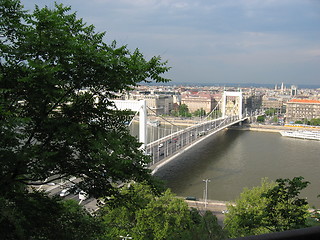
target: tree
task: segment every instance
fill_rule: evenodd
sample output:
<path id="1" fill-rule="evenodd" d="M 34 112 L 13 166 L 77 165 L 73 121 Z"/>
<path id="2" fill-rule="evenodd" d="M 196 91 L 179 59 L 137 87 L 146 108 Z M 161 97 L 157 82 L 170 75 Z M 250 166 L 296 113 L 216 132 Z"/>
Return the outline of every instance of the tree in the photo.
<path id="1" fill-rule="evenodd" d="M 53 239 L 75 239 L 97 239 L 103 231 L 101 222 L 96 218 L 93 217 L 73 200 L 62 201 L 59 197 L 49 197 L 43 193 L 36 191 L 22 197 L 16 197 L 13 199 L 5 199 L 4 197 L 0 197 L 0 227 L 1 239 Z"/>
<path id="2" fill-rule="evenodd" d="M 135 238 L 139 240 L 138 236 L 140 235 L 140 239 L 153 239 L 157 240 L 164 239 L 181 239 L 185 230 L 190 229 L 192 225 L 190 213 L 187 204 L 183 202 L 183 200 L 174 197 L 168 189 L 163 195 L 158 198 L 151 200 L 146 206 L 146 207 L 137 212 L 136 217 L 137 224 L 133 229 L 136 236 Z"/>
<path id="3" fill-rule="evenodd" d="M 104 33 L 96 33 L 92 25 L 87 25 L 73 13 L 69 14 L 70 8 L 56 4 L 54 9 L 35 7 L 34 13 L 26 13 L 18 0 L 0 0 L 0 147 L 0 198 L 5 202 L 13 203 L 27 201 L 32 197 L 27 189 L 31 185 L 38 185 L 61 179 L 68 179 L 73 176 L 81 179 L 78 187 L 95 197 L 117 195 L 118 189 L 115 183 L 132 180 L 153 182 L 150 171 L 143 167 L 151 160 L 138 148 L 142 145 L 130 135 L 124 123 L 128 120 L 128 112 L 117 111 L 110 100 L 116 92 L 127 91 L 141 82 L 165 82 L 169 80 L 159 76 L 170 69 L 159 57 L 154 57 L 147 61 L 139 51 L 130 52 L 126 46 L 117 47 L 116 43 L 107 44 L 103 42 Z M 7 215 L 1 215 L 0 221 L 17 226 L 16 220 Z M 1 214 L 11 210 L 4 208 Z M 18 213 L 22 211 L 16 203 Z M 18 231 L 17 227 L 12 231 Z"/>
<path id="4" fill-rule="evenodd" d="M 94 32 L 94 26 L 87 26 L 73 14 L 66 14 L 71 9 L 58 4 L 54 10 L 36 8 L 33 14 L 23 13 L 18 1 L 1 0 L 1 24 L 10 23 L 1 28 L 1 84 L 1 158 L 2 162 L 0 186 L 2 190 L 9 190 L 20 184 L 42 184 L 44 180 L 54 174 L 56 178 L 83 177 L 82 187 L 93 195 L 100 196 L 116 189 L 110 184 L 115 181 L 145 179 L 149 173 L 142 165 L 149 160 L 138 149 L 140 145 L 129 133 L 124 124 L 128 114 L 110 108 L 112 104 L 109 99 L 113 97 L 113 92 L 128 90 L 139 82 L 148 80 L 167 81 L 158 75 L 168 70 L 157 56 L 147 62 L 138 50 L 131 54 L 125 46 L 117 48 L 115 42 L 108 46 L 102 41 L 104 34 Z M 22 14 L 20 21 L 14 25 L 8 4 L 18 15 Z"/>
<path id="5" fill-rule="evenodd" d="M 229 237 L 241 237 L 251 235 L 256 235 L 270 232 L 267 228 L 263 226 L 263 219 L 265 206 L 268 200 L 266 197 L 261 197 L 263 193 L 265 193 L 272 188 L 275 184 L 264 179 L 261 182 L 261 186 L 254 187 L 251 189 L 245 188 L 238 199 L 236 199 L 234 205 L 231 204 L 227 206 L 228 213 L 226 213 L 224 223 L 225 223 L 225 227 L 229 234 Z"/>
<path id="6" fill-rule="evenodd" d="M 206 113 L 204 109 L 202 108 L 197 110 L 193 113 L 194 116 L 201 117 L 206 116 Z"/>
<path id="7" fill-rule="evenodd" d="M 179 107 L 179 116 L 188 117 L 192 116 L 191 115 L 189 112 L 188 106 L 185 104 L 181 104 Z"/>
<path id="8" fill-rule="evenodd" d="M 272 120 L 273 122 L 278 123 L 279 119 L 277 116 L 274 116 Z"/>
<path id="9" fill-rule="evenodd" d="M 268 116 L 272 116 L 276 115 L 277 111 L 277 109 L 271 108 L 266 110 L 265 109 L 265 114 Z"/>
<path id="10" fill-rule="evenodd" d="M 209 114 L 209 118 L 214 119 L 222 116 L 222 114 L 221 110 L 219 110 L 217 109 L 213 111 Z"/>
<path id="11" fill-rule="evenodd" d="M 231 237 L 237 237 L 267 233 L 306 227 L 307 225 L 306 221 L 308 216 L 308 205 L 306 200 L 298 198 L 299 192 L 308 185 L 308 182 L 304 181 L 302 177 L 296 177 L 291 180 L 289 179 L 277 179 L 276 182 L 268 182 L 263 179 L 261 186 L 250 189 L 245 189 L 238 199 L 236 200 L 235 205 L 229 205 L 225 220 L 226 227 Z"/>
<path id="12" fill-rule="evenodd" d="M 265 120 L 265 116 L 258 116 L 257 118 L 257 122 L 264 122 Z"/>
<path id="13" fill-rule="evenodd" d="M 186 104 L 182 104 L 180 105 L 179 105 L 177 110 L 173 111 L 172 110 L 172 115 L 177 117 L 181 116 L 179 117 L 191 117 L 191 113 L 189 113 L 189 110 L 187 105 Z"/>
<path id="14" fill-rule="evenodd" d="M 292 180 L 288 179 L 277 179 L 276 181 L 277 185 L 271 189 L 266 193 L 262 194 L 269 200 L 265 208 L 265 216 L 268 220 L 266 226 L 273 231 L 282 231 L 301 228 L 307 226 L 306 221 L 309 215 L 307 211 L 308 209 L 308 203 L 306 199 L 299 198 L 298 196 L 302 190 L 308 186 L 309 182 L 307 181 L 303 181 L 304 178 L 300 176 L 301 177 L 294 177 Z"/>
<path id="15" fill-rule="evenodd" d="M 208 212 L 202 217 L 196 209 L 190 211 L 186 203 L 182 199 L 176 198 L 168 189 L 159 195 L 155 195 L 149 186 L 141 184 L 131 184 L 123 189 L 121 193 L 123 198 L 127 199 L 125 205 L 112 204 L 113 200 L 118 202 L 119 198 L 110 200 L 100 212 L 101 217 L 106 227 L 106 231 L 102 239 L 115 239 L 120 235 L 124 236 L 128 235 L 134 239 L 211 239 L 223 239 L 225 235 L 222 229 L 217 222 L 217 218 Z"/>
<path id="16" fill-rule="evenodd" d="M 217 240 L 226 239 L 227 237 L 226 231 L 224 231 L 218 223 L 218 220 L 216 216 L 210 211 L 205 211 L 204 214 L 200 214 L 198 210 L 193 208 L 191 210 L 191 217 L 193 222 L 193 226 L 191 231 L 186 233 L 186 235 L 183 239 L 197 240 L 208 239 Z"/>
<path id="17" fill-rule="evenodd" d="M 310 120 L 310 125 L 315 126 L 319 126 L 320 124 L 320 118 L 314 118 Z"/>

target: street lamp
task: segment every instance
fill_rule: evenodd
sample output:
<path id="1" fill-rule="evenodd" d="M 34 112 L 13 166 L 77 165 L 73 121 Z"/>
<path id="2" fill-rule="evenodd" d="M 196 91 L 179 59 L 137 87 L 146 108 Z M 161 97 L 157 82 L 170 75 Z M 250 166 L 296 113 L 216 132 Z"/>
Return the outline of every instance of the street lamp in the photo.
<path id="1" fill-rule="evenodd" d="M 205 191 L 204 195 L 205 205 L 205 209 L 207 205 L 208 190 L 208 182 L 210 182 L 210 180 L 208 179 L 203 180 L 205 183 Z"/>

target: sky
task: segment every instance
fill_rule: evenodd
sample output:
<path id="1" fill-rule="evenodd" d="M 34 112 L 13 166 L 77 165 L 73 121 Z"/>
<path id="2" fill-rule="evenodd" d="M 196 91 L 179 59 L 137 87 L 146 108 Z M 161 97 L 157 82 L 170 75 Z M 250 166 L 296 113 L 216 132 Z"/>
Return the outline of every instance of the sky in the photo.
<path id="1" fill-rule="evenodd" d="M 86 23 L 95 25 L 97 32 L 106 32 L 105 43 L 111 43 L 114 39 L 119 46 L 126 45 L 132 51 L 137 48 L 142 52 L 146 59 L 159 55 L 172 69 L 163 76 L 171 79 L 173 83 L 198 84 L 196 83 L 211 84 L 218 83 L 222 84 L 235 83 L 279 84 L 312 85 L 320 85 L 320 0 L 58 0 L 56 1 L 72 8 L 71 12 L 77 12 L 78 18 L 82 18 Z M 36 3 L 40 7 L 54 8 L 54 1 L 48 0 L 20 0 L 27 10 L 33 10 Z"/>

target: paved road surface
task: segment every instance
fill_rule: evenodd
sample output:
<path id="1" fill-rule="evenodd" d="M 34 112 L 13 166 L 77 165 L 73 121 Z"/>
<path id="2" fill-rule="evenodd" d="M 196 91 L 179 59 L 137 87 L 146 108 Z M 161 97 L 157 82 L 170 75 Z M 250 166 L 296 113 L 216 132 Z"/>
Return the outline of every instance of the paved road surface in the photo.
<path id="1" fill-rule="evenodd" d="M 191 208 L 191 207 L 195 208 L 201 212 L 205 212 L 207 210 L 211 211 L 214 215 L 216 215 L 218 219 L 218 223 L 222 226 L 223 226 L 223 222 L 225 215 L 221 212 L 224 211 L 227 209 L 227 202 L 221 201 L 208 200 L 206 206 L 204 201 L 200 199 L 200 200 L 195 201 L 189 200 L 185 200 L 189 207 Z"/>

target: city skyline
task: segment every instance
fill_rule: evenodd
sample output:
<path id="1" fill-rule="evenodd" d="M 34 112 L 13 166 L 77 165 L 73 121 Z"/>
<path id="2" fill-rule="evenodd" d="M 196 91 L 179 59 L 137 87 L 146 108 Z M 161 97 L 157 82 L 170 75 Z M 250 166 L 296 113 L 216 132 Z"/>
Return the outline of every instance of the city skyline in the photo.
<path id="1" fill-rule="evenodd" d="M 126 44 L 131 51 L 138 47 L 146 58 L 160 55 L 164 61 L 168 59 L 168 66 L 173 68 L 164 76 L 172 79 L 172 84 L 178 83 L 191 84 L 199 83 L 204 84 L 242 84 L 246 83 L 267 84 L 275 84 L 316 85 L 320 85 L 320 2 L 313 0 L 245 0 L 203 1 L 185 0 L 181 1 L 171 0 L 93 0 L 89 1 L 79 0 L 57 0 L 57 2 L 71 7 L 71 12 L 77 12 L 77 17 L 82 18 L 88 25 L 93 24 L 98 32 L 106 32 L 105 42 L 110 44 L 115 39 L 119 46 Z M 45 0 L 21 0 L 26 9 L 33 10 L 36 3 L 40 8 L 46 5 L 50 8 L 54 7 L 53 1 Z"/>

